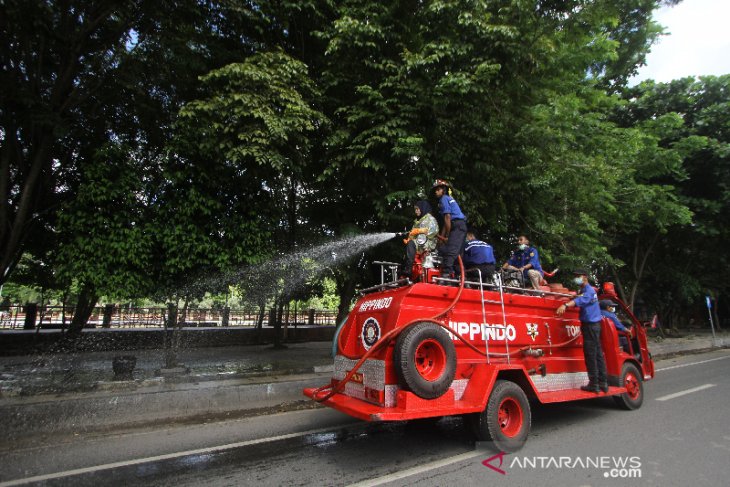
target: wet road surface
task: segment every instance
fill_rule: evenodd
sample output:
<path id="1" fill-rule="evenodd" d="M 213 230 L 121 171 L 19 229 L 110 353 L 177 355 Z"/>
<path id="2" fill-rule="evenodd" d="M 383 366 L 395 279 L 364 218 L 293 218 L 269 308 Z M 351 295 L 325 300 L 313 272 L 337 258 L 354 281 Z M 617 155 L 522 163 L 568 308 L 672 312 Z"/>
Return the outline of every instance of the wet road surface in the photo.
<path id="1" fill-rule="evenodd" d="M 724 485 L 730 463 L 730 421 L 726 418 L 730 399 L 730 350 L 657 362 L 658 378 L 645 384 L 645 401 L 641 409 L 630 412 L 618 410 L 610 398 L 534 407 L 532 432 L 523 450 L 489 461 L 496 469 L 481 464 L 497 452 L 476 450 L 474 442 L 458 417 L 444 419 L 434 424 L 411 423 L 373 424 L 354 422 L 351 418 L 328 409 L 307 410 L 204 425 L 192 425 L 126 434 L 64 439 L 53 445 L 2 452 L 1 480 L 8 481 L 51 473 L 47 479 L 37 479 L 36 485 L 174 485 L 179 487 L 191 485 L 235 486 L 242 485 L 348 485 L 363 482 L 367 485 L 524 485 L 528 483 L 544 485 Z M 621 474 L 632 475 L 640 478 L 620 478 Z"/>

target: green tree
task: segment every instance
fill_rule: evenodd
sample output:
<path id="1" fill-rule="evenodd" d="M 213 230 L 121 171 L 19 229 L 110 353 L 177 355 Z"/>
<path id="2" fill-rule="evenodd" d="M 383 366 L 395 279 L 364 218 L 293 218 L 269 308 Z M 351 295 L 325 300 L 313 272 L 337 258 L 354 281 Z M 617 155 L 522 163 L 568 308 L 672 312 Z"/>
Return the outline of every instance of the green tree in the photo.
<path id="1" fill-rule="evenodd" d="M 669 227 L 666 232 L 646 243 L 635 245 L 626 241 L 616 250 L 627 255 L 652 250 L 654 256 L 646 271 L 646 283 L 642 288 L 641 296 L 648 307 L 661 311 L 667 326 L 689 319 L 692 312 L 702 312 L 703 294 L 711 294 L 727 313 L 727 306 L 724 301 L 728 288 L 723 272 L 729 262 L 727 249 L 730 242 L 727 224 L 730 176 L 730 127 L 727 123 L 730 113 L 730 75 L 717 77 L 685 78 L 667 83 L 645 82 L 625 92 L 624 97 L 627 101 L 614 116 L 621 125 L 637 127 L 659 139 L 660 145 L 679 159 L 678 170 L 679 178 L 664 174 L 651 174 L 651 165 L 647 175 L 655 184 L 664 185 L 671 184 L 677 188 L 678 201 L 692 212 L 692 224 Z M 629 274 L 627 281 L 635 278 Z"/>
<path id="2" fill-rule="evenodd" d="M 312 221 L 350 221 L 366 231 L 402 226 L 410 217 L 410 202 L 437 176 L 451 179 L 471 224 L 488 230 L 502 256 L 517 231 L 526 231 L 555 251 L 544 256 L 561 263 L 560 254 L 573 254 L 572 261 L 609 258 L 602 225 L 611 213 L 611 188 L 584 178 L 588 169 L 616 184 L 621 175 L 630 177 L 629 168 L 638 144 L 624 150 L 625 141 L 639 136 L 623 132 L 606 119 L 606 112 L 615 102 L 605 96 L 605 87 L 618 87 L 636 68 L 659 29 L 651 20 L 651 12 L 658 1 L 594 2 L 452 1 L 377 3 L 345 2 L 338 5 L 336 20 L 318 35 L 327 42 L 321 73 L 314 74 L 323 90 L 323 110 L 333 123 L 322 149 L 321 203 Z M 353 289 L 347 278 L 337 282 L 340 289 Z M 630 17 L 630 26 L 619 23 Z"/>
<path id="3" fill-rule="evenodd" d="M 239 63 L 231 64 L 207 74 L 202 80 L 209 97 L 188 103 L 181 111 L 173 151 L 169 186 L 165 191 L 162 221 L 168 222 L 171 231 L 165 236 L 163 254 L 169 256 L 166 267 L 172 270 L 187 271 L 190 265 L 213 264 L 220 270 L 228 265 L 252 262 L 262 253 L 274 254 L 277 249 L 285 246 L 292 250 L 298 224 L 297 196 L 306 180 L 314 177 L 307 169 L 310 159 L 311 136 L 327 120 L 311 105 L 315 93 L 305 65 L 282 52 L 267 52 L 254 55 Z M 232 253 L 209 247 L 216 241 L 209 236 L 221 234 L 234 246 Z M 222 261 L 211 262 L 218 255 Z M 181 208 L 194 213 L 181 213 Z M 194 228 L 190 221 L 199 221 Z"/>
<path id="4" fill-rule="evenodd" d="M 99 107 L 99 99 L 104 97 L 104 84 L 113 78 L 119 61 L 127 54 L 126 44 L 133 29 L 141 27 L 149 11 L 141 2 L 127 2 L 121 9 L 116 2 L 83 2 L 63 3 L 7 1 L 3 3 L 0 29 L 2 40 L 2 84 L 4 88 L 0 97 L 0 118 L 2 125 L 2 143 L 0 153 L 0 282 L 5 282 L 20 258 L 29 241 L 39 238 L 46 226 L 42 223 L 58 208 L 59 200 L 74 185 L 77 157 L 89 154 L 88 146 L 98 143 L 103 127 L 84 118 L 84 114 L 93 116 L 93 107 Z"/>
<path id="5" fill-rule="evenodd" d="M 550 261 L 566 266 L 575 262 L 619 264 L 623 257 L 612 259 L 613 238 L 626 239 L 647 228 L 638 223 L 623 231 L 613 223 L 622 212 L 632 210 L 638 192 L 657 208 L 630 214 L 636 223 L 673 204 L 673 191 L 662 178 L 675 183 L 684 176 L 672 173 L 674 148 L 657 146 L 663 136 L 652 128 L 608 119 L 617 102 L 605 92 L 617 90 L 634 71 L 659 31 L 649 16 L 659 0 L 509 0 L 491 1 L 465 0 L 401 1 L 388 3 L 320 0 L 242 4 L 233 1 L 189 2 L 108 4 L 97 31 L 87 32 L 94 7 L 74 2 L 56 5 L 37 2 L 31 7 L 11 2 L 6 51 L 16 64 L 2 76 L 16 76 L 18 89 L 3 99 L 4 134 L 2 157 L 31 154 L 37 146 L 17 120 L 31 128 L 32 103 L 12 105 L 11 100 L 34 100 L 44 106 L 44 133 L 66 127 L 62 138 L 53 137 L 45 164 L 57 176 L 44 179 L 48 199 L 34 213 L 39 228 L 58 233 L 66 279 L 113 271 L 125 252 L 137 252 L 121 273 L 147 273 L 120 285 L 120 293 L 139 293 L 151 282 L 179 295 L 201 294 L 210 283 L 195 277 L 257 260 L 264 254 L 347 233 L 344 223 L 365 232 L 400 229 L 412 219 L 411 204 L 437 176 L 451 179 L 472 224 L 488 231 L 502 256 L 516 231 L 528 231 Z M 58 81 L 64 47 L 47 41 L 48 32 L 60 33 L 84 48 L 70 52 L 75 73 L 66 93 L 74 109 L 62 111 L 43 97 Z M 358 284 L 370 277 L 365 257 L 338 269 L 334 275 L 344 312 Z M 21 59 L 39 56 L 45 89 L 22 78 Z M 108 198 L 93 190 L 118 177 L 130 197 L 114 189 Z M 89 248 L 107 249 L 107 257 L 87 266 L 82 253 Z M 22 17 L 29 12 L 44 13 L 45 29 L 36 29 Z M 87 228 L 113 235 L 105 243 L 78 234 Z M 102 285 L 88 278 L 85 283 L 91 301 Z M 140 236 L 144 252 L 132 246 L 131 221 Z M 19 178 L 8 194 L 21 195 Z M 60 207 L 66 213 L 59 223 L 54 220 Z"/>
<path id="6" fill-rule="evenodd" d="M 80 333 L 101 294 L 113 299 L 141 298 L 150 294 L 154 288 L 153 274 L 149 270 L 154 267 L 153 249 L 156 233 L 150 222 L 150 194 L 146 193 L 144 172 L 148 169 L 145 163 L 131 159 L 127 148 L 123 146 L 111 146 L 101 151 L 83 169 L 83 177 L 77 197 L 66 205 L 59 214 L 56 229 L 61 236 L 60 249 L 56 264 L 60 279 L 68 289 L 74 283 L 80 290 L 73 319 L 69 331 L 72 336 Z"/>
<path id="7" fill-rule="evenodd" d="M 105 227 L 95 227 L 88 222 L 99 222 L 95 211 L 108 216 L 118 202 L 113 198 L 79 195 L 100 178 L 105 184 L 116 185 L 108 176 L 118 177 L 124 186 L 152 196 L 163 184 L 162 156 L 181 104 L 196 97 L 199 87 L 198 76 L 253 51 L 259 46 L 253 37 L 266 37 L 267 19 L 253 6 L 243 8 L 235 1 L 85 2 L 20 2 L 11 0 L 3 3 L 0 21 L 2 63 L 0 108 L 0 283 L 7 281 L 24 251 L 54 266 L 45 242 L 72 246 L 60 253 L 80 259 L 76 264 L 62 263 L 64 270 L 73 268 L 82 276 L 102 271 L 102 262 L 92 262 L 77 251 L 94 248 L 95 237 L 59 233 L 73 231 L 102 231 Z M 87 284 L 79 289 L 88 289 L 81 304 L 99 294 Z M 141 198 L 137 216 L 149 216 Z M 95 165 L 112 164 L 107 174 Z M 57 218 L 62 209 L 66 215 L 60 225 Z M 149 222 L 134 219 L 138 229 Z M 103 271 L 115 276 L 114 266 Z M 105 155 L 115 151 L 114 162 Z M 101 203 L 112 205 L 108 208 L 98 208 Z M 146 268 L 138 279 L 145 279 Z M 120 291 L 130 288 L 121 284 Z"/>

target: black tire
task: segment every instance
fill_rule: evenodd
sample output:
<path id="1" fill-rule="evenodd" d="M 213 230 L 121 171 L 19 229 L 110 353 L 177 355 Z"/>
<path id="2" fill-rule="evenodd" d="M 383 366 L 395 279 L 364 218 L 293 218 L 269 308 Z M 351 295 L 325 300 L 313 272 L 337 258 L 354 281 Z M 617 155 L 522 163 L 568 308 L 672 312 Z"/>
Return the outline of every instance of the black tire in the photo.
<path id="1" fill-rule="evenodd" d="M 627 410 L 635 410 L 642 406 L 644 396 L 643 391 L 643 383 L 642 376 L 638 368 L 632 363 L 626 362 L 623 367 L 619 383 L 619 387 L 627 387 L 627 392 L 617 396 L 612 396 L 617 405 Z"/>
<path id="2" fill-rule="evenodd" d="M 456 368 L 456 354 L 454 344 L 446 331 L 441 327 L 433 323 L 420 323 L 411 327 L 400 334 L 396 342 L 394 352 L 394 366 L 401 386 L 424 399 L 432 399 L 442 396 L 450 387 L 454 379 Z"/>
<path id="3" fill-rule="evenodd" d="M 513 382 L 505 380 L 497 380 L 489 398 L 486 409 L 475 417 L 475 427 L 478 441 L 492 441 L 497 449 L 504 452 L 515 452 L 522 448 L 528 437 L 531 425 L 531 412 L 529 400 L 520 386 Z"/>

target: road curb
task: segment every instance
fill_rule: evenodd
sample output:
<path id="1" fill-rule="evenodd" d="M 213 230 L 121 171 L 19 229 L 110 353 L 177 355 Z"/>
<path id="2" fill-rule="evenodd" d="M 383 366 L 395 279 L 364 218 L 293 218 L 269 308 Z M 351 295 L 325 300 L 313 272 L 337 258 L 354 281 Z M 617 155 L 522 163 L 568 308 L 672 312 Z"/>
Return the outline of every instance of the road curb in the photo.
<path id="1" fill-rule="evenodd" d="M 715 351 L 730 349 L 730 343 L 717 346 L 683 350 L 667 352 L 652 354 L 653 361 L 664 360 L 679 356 L 688 355 L 700 354 Z"/>
<path id="2" fill-rule="evenodd" d="M 698 340 L 694 344 L 690 343 L 686 343 L 686 348 L 681 348 L 671 349 L 674 345 L 670 342 L 649 343 L 649 350 L 652 354 L 653 360 L 661 360 L 681 355 L 686 355 L 702 353 L 730 348 L 730 339 L 721 336 L 714 339 L 709 337 Z M 661 350 L 665 348 L 671 348 L 668 350 Z"/>

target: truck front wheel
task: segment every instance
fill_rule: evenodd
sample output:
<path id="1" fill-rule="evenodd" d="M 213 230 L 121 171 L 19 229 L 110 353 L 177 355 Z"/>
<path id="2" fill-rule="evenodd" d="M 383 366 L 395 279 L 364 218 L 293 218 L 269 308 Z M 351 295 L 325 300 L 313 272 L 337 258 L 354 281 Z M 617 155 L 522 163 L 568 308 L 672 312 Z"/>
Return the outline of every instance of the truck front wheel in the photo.
<path id="1" fill-rule="evenodd" d="M 454 344 L 446 332 L 438 325 L 431 323 L 419 323 L 401 333 L 397 339 L 394 351 L 394 365 L 401 385 L 423 399 L 433 399 L 441 396 L 448 390 L 454 379 L 456 368 L 456 354 Z"/>
<path id="2" fill-rule="evenodd" d="M 615 402 L 621 407 L 628 410 L 638 409 L 643 404 L 643 385 L 642 376 L 637 367 L 632 363 L 625 363 L 622 370 L 621 380 L 619 386 L 626 387 L 627 392 L 613 397 Z"/>
<path id="3" fill-rule="evenodd" d="M 505 380 L 497 380 L 489 398 L 486 409 L 475 417 L 475 431 L 479 440 L 486 441 L 491 440 L 500 451 L 507 452 L 514 452 L 522 448 L 528 436 L 531 424 L 531 412 L 528 398 L 520 386 L 513 382 Z"/>

